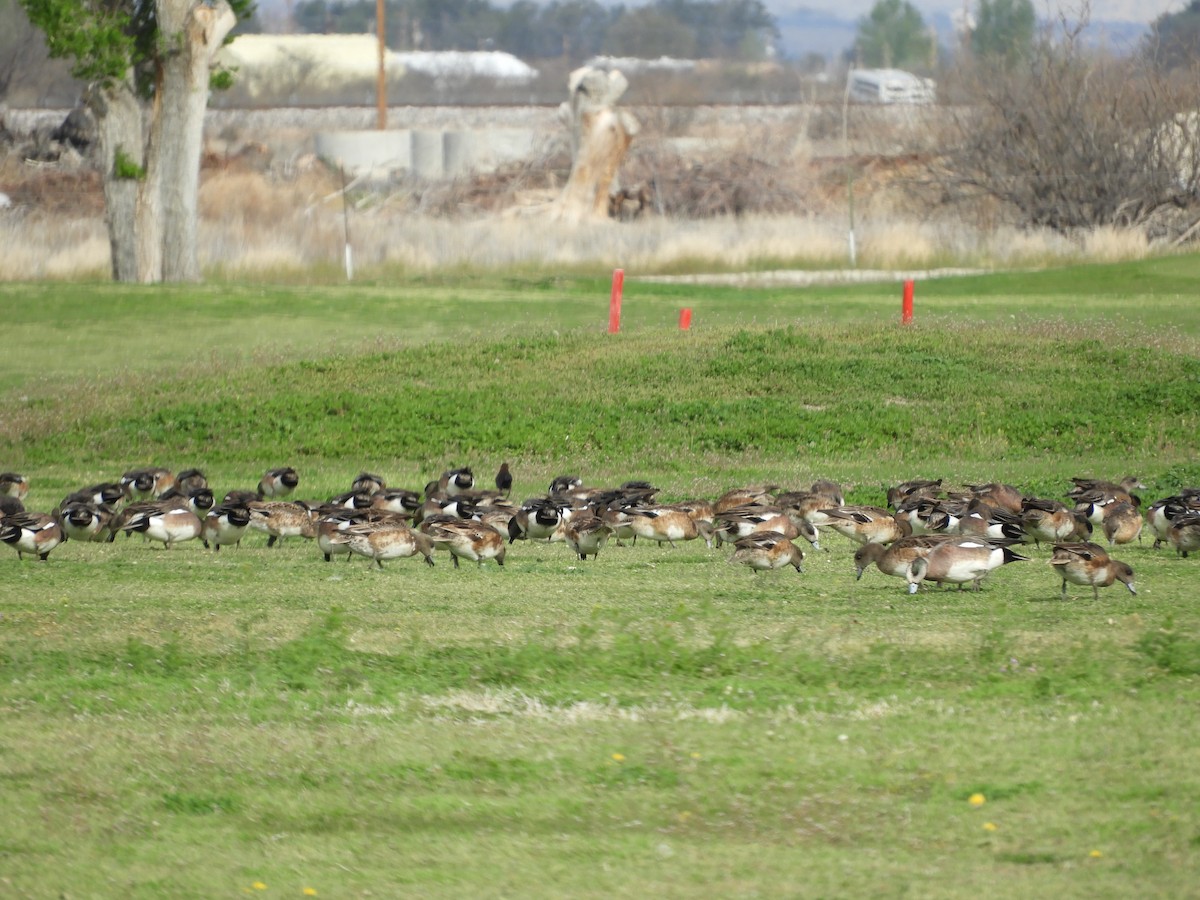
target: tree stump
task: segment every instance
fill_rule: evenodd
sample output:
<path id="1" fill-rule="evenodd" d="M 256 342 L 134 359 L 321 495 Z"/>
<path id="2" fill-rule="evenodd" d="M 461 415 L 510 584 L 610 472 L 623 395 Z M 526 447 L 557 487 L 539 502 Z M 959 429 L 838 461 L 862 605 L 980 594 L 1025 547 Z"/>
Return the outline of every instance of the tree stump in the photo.
<path id="1" fill-rule="evenodd" d="M 572 170 L 556 203 L 555 216 L 561 220 L 576 221 L 608 217 L 611 187 L 618 170 L 639 127 L 637 120 L 628 112 L 614 107 L 629 85 L 622 73 L 584 67 L 571 72 L 569 79 L 569 100 L 559 107 L 559 116 L 571 130 Z"/>

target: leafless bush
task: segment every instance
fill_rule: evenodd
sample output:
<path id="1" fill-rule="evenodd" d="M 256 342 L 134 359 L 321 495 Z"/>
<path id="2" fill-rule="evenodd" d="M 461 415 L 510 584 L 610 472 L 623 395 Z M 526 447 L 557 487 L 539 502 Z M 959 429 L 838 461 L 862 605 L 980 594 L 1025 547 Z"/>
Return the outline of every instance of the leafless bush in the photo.
<path id="1" fill-rule="evenodd" d="M 1008 70 L 981 67 L 959 71 L 962 92 L 968 103 L 951 110 L 941 145 L 948 149 L 930 159 L 929 176 L 949 203 L 995 203 L 1010 222 L 1027 227 L 1048 228 L 1063 234 L 1105 226 L 1136 228 L 1153 237 L 1184 234 L 1200 216 L 1200 119 L 1195 81 L 1173 83 L 1135 59 L 1114 59 L 1086 51 L 1075 29 L 1058 42 L 1042 41 L 1028 67 Z"/>

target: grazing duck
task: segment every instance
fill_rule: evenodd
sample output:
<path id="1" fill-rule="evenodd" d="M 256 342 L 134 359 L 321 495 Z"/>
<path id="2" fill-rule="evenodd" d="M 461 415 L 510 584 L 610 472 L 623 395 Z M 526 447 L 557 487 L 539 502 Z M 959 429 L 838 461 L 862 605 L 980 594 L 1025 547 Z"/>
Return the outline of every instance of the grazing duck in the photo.
<path id="1" fill-rule="evenodd" d="M 61 509 L 77 504 L 89 504 L 96 507 L 103 506 L 116 510 L 123 506 L 127 498 L 125 490 L 121 484 L 114 482 L 93 485 L 73 492 L 64 497 L 57 508 Z"/>
<path id="2" fill-rule="evenodd" d="M 175 477 L 175 487 L 184 494 L 188 494 L 193 491 L 210 488 L 203 472 L 195 468 L 191 468 L 178 472 Z"/>
<path id="3" fill-rule="evenodd" d="M 803 551 L 782 533 L 775 531 L 762 531 L 740 538 L 734 542 L 735 551 L 730 558 L 730 563 L 745 565 L 752 569 L 756 575 L 759 571 L 779 569 L 791 565 L 798 573 L 802 573 Z"/>
<path id="4" fill-rule="evenodd" d="M 927 556 L 914 559 L 909 565 L 906 577 L 909 583 L 909 593 L 916 593 L 921 581 L 932 581 L 942 584 L 958 584 L 960 591 L 965 583 L 972 583 L 975 591 L 981 590 L 981 581 L 993 570 L 1007 563 L 1027 560 L 1001 544 L 974 538 L 957 538 L 940 544 L 930 550 Z"/>
<path id="5" fill-rule="evenodd" d="M 12 472 L 0 473 L 0 495 L 12 497 L 23 501 L 28 494 L 29 486 L 29 480 L 23 475 Z"/>
<path id="6" fill-rule="evenodd" d="M 886 495 L 886 505 L 892 509 L 897 509 L 903 503 L 907 501 L 922 498 L 932 499 L 938 497 L 941 493 L 942 479 L 913 479 L 888 488 Z"/>
<path id="7" fill-rule="evenodd" d="M 1140 539 L 1144 521 L 1139 511 L 1131 504 L 1124 502 L 1120 502 L 1108 508 L 1103 521 L 1103 529 L 1110 546 L 1121 544 L 1127 544 Z"/>
<path id="8" fill-rule="evenodd" d="M 102 505 L 98 506 L 88 502 L 77 501 L 61 508 L 58 514 L 58 518 L 67 539 L 83 541 L 104 541 L 109 537 L 108 526 L 114 514 L 112 508 Z"/>
<path id="9" fill-rule="evenodd" d="M 566 543 L 581 560 L 586 560 L 590 554 L 595 559 L 614 530 L 601 518 L 591 513 L 581 513 L 562 523 Z"/>
<path id="10" fill-rule="evenodd" d="M 1040 546 L 1040 542 L 1054 543 L 1068 541 L 1082 532 L 1084 539 L 1091 534 L 1093 526 L 1082 514 L 1078 514 L 1057 500 L 1028 497 L 1023 499 L 1021 521 L 1025 534 L 1035 542 L 1035 546 Z"/>
<path id="11" fill-rule="evenodd" d="M 981 500 L 993 509 L 1002 511 L 1017 516 L 1021 514 L 1023 497 L 1021 492 L 1011 485 L 998 482 L 994 482 L 982 485 L 967 485 L 973 499 Z"/>
<path id="12" fill-rule="evenodd" d="M 37 556 L 41 561 L 46 561 L 50 552 L 66 539 L 61 526 L 55 517 L 44 513 L 20 512 L 0 519 L 0 541 L 12 546 L 17 552 L 19 559 L 23 559 L 26 553 Z"/>
<path id="13" fill-rule="evenodd" d="M 977 499 L 970 502 L 964 515 L 959 518 L 956 530 L 958 534 L 994 539 L 1019 541 L 1024 539 L 1025 531 L 1020 516 L 1005 509 L 998 509 Z"/>
<path id="14" fill-rule="evenodd" d="M 778 485 L 769 484 L 763 485 L 749 486 L 730 490 L 726 492 L 714 502 L 714 514 L 719 514 L 734 508 L 759 505 L 772 505 L 775 501 L 774 493 L 780 489 Z"/>
<path id="15" fill-rule="evenodd" d="M 798 524 L 782 509 L 771 507 L 746 507 L 733 509 L 717 515 L 712 522 L 714 531 L 719 543 L 723 541 L 736 542 L 737 539 L 759 532 L 775 531 L 780 533 L 790 540 L 803 536 L 814 548 L 819 550 L 819 533 L 816 527 L 810 523 L 802 520 Z"/>
<path id="16" fill-rule="evenodd" d="M 24 505 L 20 499 L 6 494 L 0 494 L 0 519 L 5 516 L 18 514 L 26 511 Z"/>
<path id="17" fill-rule="evenodd" d="M 566 494 L 583 487 L 583 482 L 582 478 L 576 475 L 567 474 L 555 477 L 549 485 L 547 493 L 552 494 Z"/>
<path id="18" fill-rule="evenodd" d="M 433 554 L 434 544 L 429 535 L 412 529 L 405 523 L 394 521 L 382 522 L 362 521 L 351 523 L 336 532 L 330 539 L 332 544 L 345 543 L 351 553 L 372 559 L 378 568 L 382 569 L 384 560 L 407 558 L 420 554 L 428 566 L 434 566 Z"/>
<path id="19" fill-rule="evenodd" d="M 155 503 L 143 503 L 127 508 L 128 515 L 121 529 L 127 533 L 138 532 L 142 533 L 146 539 L 163 543 L 165 549 L 170 549 L 177 543 L 197 538 L 202 531 L 202 521 L 193 511 L 185 506 L 174 506 Z"/>
<path id="20" fill-rule="evenodd" d="M 1136 506 L 1141 504 L 1131 492 L 1136 489 L 1141 489 L 1145 487 L 1136 476 L 1128 476 L 1118 483 L 1098 479 L 1082 478 L 1072 478 L 1073 487 L 1066 493 L 1067 497 L 1078 502 L 1082 499 L 1094 500 L 1098 498 L 1128 502 Z"/>
<path id="21" fill-rule="evenodd" d="M 200 536 L 204 546 L 218 552 L 223 545 L 238 546 L 250 523 L 252 516 L 249 506 L 243 503 L 224 503 L 210 509 L 204 517 Z"/>
<path id="22" fill-rule="evenodd" d="M 267 547 L 273 547 L 278 541 L 281 545 L 284 538 L 297 536 L 312 540 L 316 535 L 316 524 L 311 510 L 304 504 L 285 501 L 256 501 L 249 505 L 251 516 L 250 529 L 268 533 Z"/>
<path id="23" fill-rule="evenodd" d="M 300 479 L 296 470 L 291 467 L 279 467 L 270 469 L 264 474 L 257 487 L 257 499 L 273 499 L 287 496 L 293 493 L 299 484 Z"/>
<path id="24" fill-rule="evenodd" d="M 371 495 L 386 489 L 387 485 L 383 477 L 376 474 L 363 471 L 357 476 L 352 483 L 351 488 L 352 493 L 361 491 Z"/>
<path id="25" fill-rule="evenodd" d="M 1062 598 L 1067 598 L 1067 583 L 1093 586 L 1094 600 L 1098 600 L 1098 588 L 1112 585 L 1115 580 L 1125 584 L 1131 594 L 1136 594 L 1133 570 L 1129 565 L 1111 558 L 1103 548 L 1091 542 L 1055 543 L 1049 565 L 1053 566 L 1062 578 Z"/>
<path id="26" fill-rule="evenodd" d="M 703 537 L 707 546 L 711 548 L 714 531 L 713 526 L 703 520 L 699 521 L 692 519 L 685 510 L 667 506 L 650 508 L 628 507 L 626 511 L 630 516 L 628 524 L 634 535 L 650 540 L 656 541 L 659 545 L 666 543 L 675 548 L 675 541 L 688 541 Z"/>
<path id="27" fill-rule="evenodd" d="M 423 523 L 422 528 L 433 542 L 445 545 L 452 555 L 455 568 L 459 568 L 459 557 L 476 561 L 481 566 L 487 559 L 495 559 L 499 566 L 503 566 L 506 553 L 506 544 L 502 536 L 493 529 L 480 523 L 463 520 L 452 520 L 441 522 Z"/>
<path id="28" fill-rule="evenodd" d="M 1189 513 L 1177 517 L 1172 523 L 1167 540 L 1176 550 L 1179 556 L 1186 558 L 1190 552 L 1200 550 L 1200 514 Z"/>
<path id="29" fill-rule="evenodd" d="M 452 497 L 473 490 L 474 486 L 474 476 L 469 466 L 445 471 L 437 481 L 437 490 L 444 494 Z"/>
<path id="30" fill-rule="evenodd" d="M 896 520 L 887 510 L 872 506 L 846 506 L 823 510 L 829 527 L 853 541 L 860 544 L 870 542 L 889 543 L 909 534 L 904 524 Z"/>
<path id="31" fill-rule="evenodd" d="M 506 499 L 511 493 L 513 478 L 508 462 L 504 461 L 501 465 L 495 477 L 494 481 L 496 488 Z"/>
<path id="32" fill-rule="evenodd" d="M 1153 549 L 1158 549 L 1164 542 L 1169 543 L 1170 530 L 1174 520 L 1183 515 L 1200 513 L 1200 492 L 1193 489 L 1186 489 L 1179 494 L 1161 499 L 1150 505 L 1146 514 L 1146 521 L 1155 535 Z"/>
<path id="33" fill-rule="evenodd" d="M 389 512 L 412 518 L 421 507 L 421 495 L 414 491 L 401 488 L 384 488 L 371 495 L 371 509 Z"/>
<path id="34" fill-rule="evenodd" d="M 854 556 L 856 580 L 860 580 L 865 570 L 873 563 L 885 575 L 906 578 L 911 563 L 918 558 L 927 556 L 933 548 L 943 542 L 955 540 L 955 536 L 940 534 L 922 534 L 901 538 L 887 545 L 869 541 L 857 549 Z"/>
<path id="35" fill-rule="evenodd" d="M 541 540 L 552 541 L 556 536 L 563 540 L 563 533 L 558 529 L 570 509 L 564 502 L 550 498 L 532 498 L 524 503 L 512 516 L 508 524 L 509 543 L 519 540 Z"/>
<path id="36" fill-rule="evenodd" d="M 161 467 L 149 467 L 147 468 L 129 470 L 122 477 L 120 481 L 127 495 L 133 500 L 140 501 L 158 499 L 171 488 L 175 486 L 175 475 L 168 469 Z"/>

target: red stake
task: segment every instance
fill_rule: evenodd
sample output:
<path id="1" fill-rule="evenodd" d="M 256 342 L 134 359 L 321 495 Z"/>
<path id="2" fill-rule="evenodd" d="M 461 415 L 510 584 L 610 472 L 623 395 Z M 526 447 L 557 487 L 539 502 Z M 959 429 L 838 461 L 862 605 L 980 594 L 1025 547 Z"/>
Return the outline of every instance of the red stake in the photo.
<path id="1" fill-rule="evenodd" d="M 679 329 L 685 331 L 690 329 L 692 314 L 691 308 L 683 308 L 680 310 L 679 321 Z"/>
<path id="2" fill-rule="evenodd" d="M 621 308 L 624 274 L 624 270 L 618 268 L 613 271 L 611 295 L 610 300 L 608 330 L 610 334 L 619 332 L 620 328 Z"/>
<path id="3" fill-rule="evenodd" d="M 913 323 L 914 280 L 906 280 L 903 284 L 902 314 L 901 323 L 905 325 Z"/>

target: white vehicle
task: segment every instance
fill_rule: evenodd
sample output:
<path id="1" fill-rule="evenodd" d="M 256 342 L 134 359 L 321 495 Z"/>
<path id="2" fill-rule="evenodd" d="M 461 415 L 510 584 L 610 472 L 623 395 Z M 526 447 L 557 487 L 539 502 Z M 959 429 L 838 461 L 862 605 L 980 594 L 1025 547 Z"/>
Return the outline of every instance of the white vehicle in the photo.
<path id="1" fill-rule="evenodd" d="M 936 84 L 933 79 L 923 78 L 902 70 L 892 69 L 858 69 L 849 71 L 848 80 L 849 99 L 857 102 L 883 104 L 933 104 L 936 93 Z"/>

